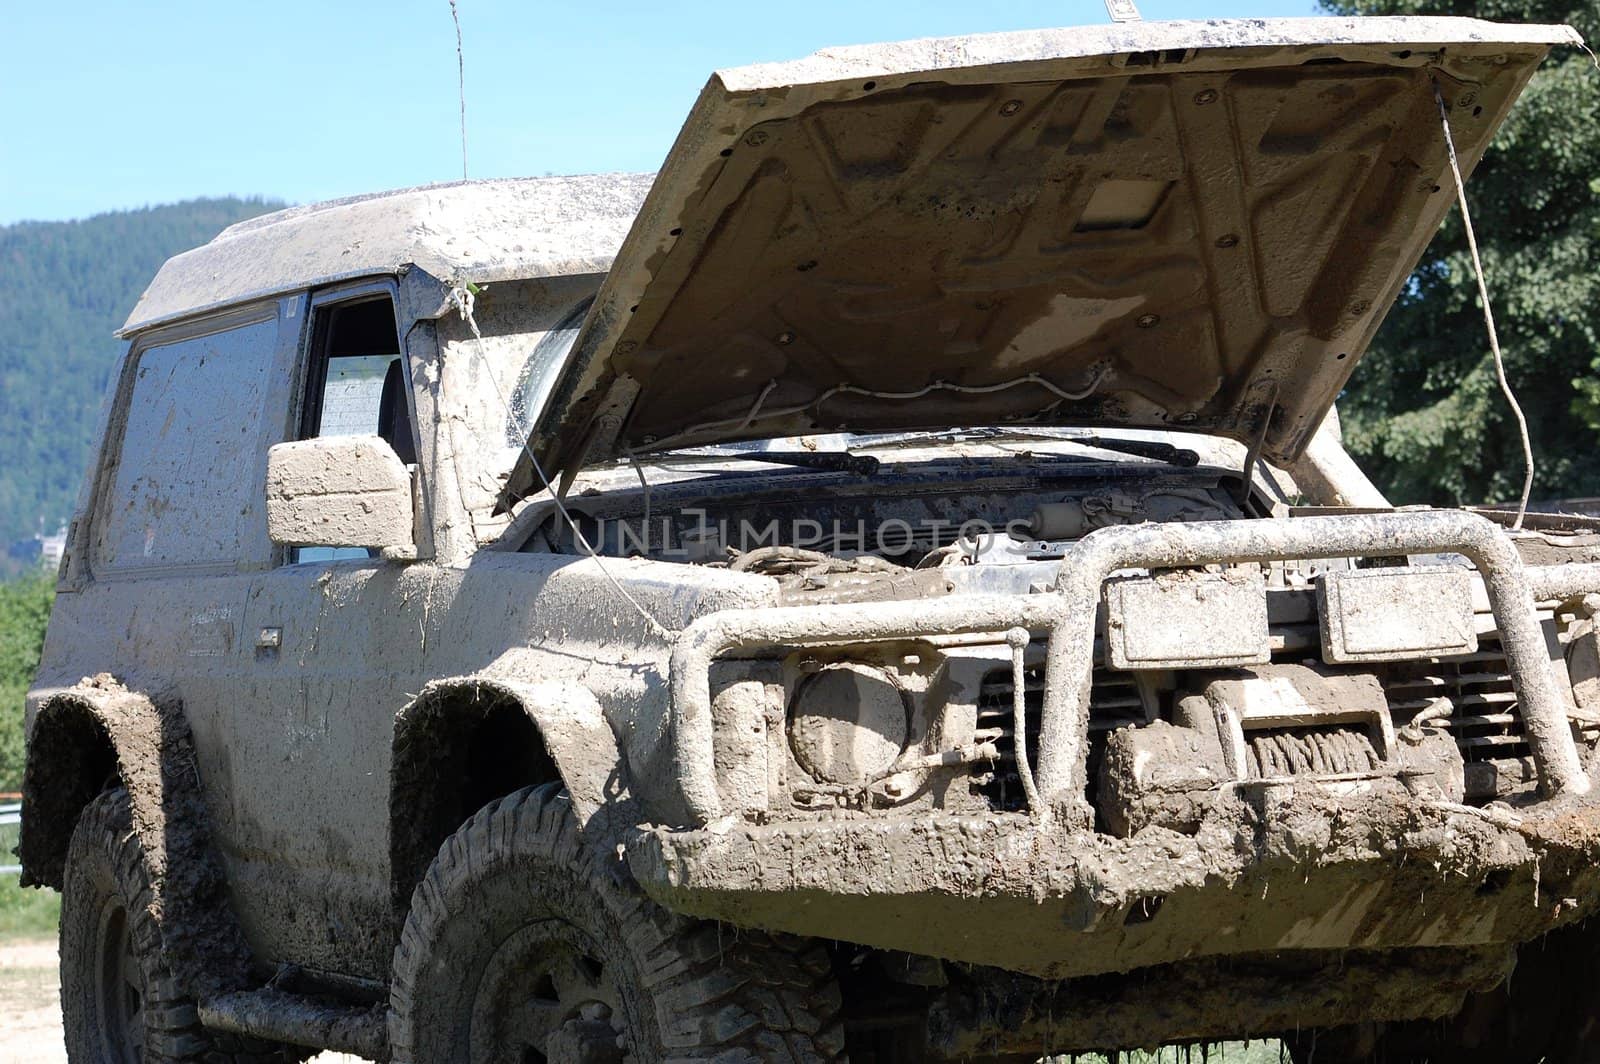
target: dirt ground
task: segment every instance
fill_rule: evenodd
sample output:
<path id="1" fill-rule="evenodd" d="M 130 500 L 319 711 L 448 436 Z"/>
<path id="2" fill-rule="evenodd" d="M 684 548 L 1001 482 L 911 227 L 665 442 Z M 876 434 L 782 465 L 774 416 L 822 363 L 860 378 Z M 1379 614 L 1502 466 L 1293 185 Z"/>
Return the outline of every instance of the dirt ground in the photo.
<path id="1" fill-rule="evenodd" d="M 52 941 L 24 941 L 0 944 L 0 1032 L 0 1060 L 8 1064 L 65 1062 L 57 997 L 56 944 Z"/>
<path id="2" fill-rule="evenodd" d="M 0 941 L 0 1064 L 65 1064 L 58 996 L 57 947 L 54 939 L 32 940 Z M 357 1057 L 328 1053 L 314 1058 L 313 1064 L 364 1064 Z"/>

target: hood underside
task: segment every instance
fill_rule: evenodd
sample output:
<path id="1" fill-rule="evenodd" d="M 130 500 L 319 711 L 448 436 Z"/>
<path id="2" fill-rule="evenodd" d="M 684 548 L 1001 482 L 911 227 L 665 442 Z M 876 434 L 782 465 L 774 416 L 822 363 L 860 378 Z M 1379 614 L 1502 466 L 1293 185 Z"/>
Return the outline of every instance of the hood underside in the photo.
<path id="1" fill-rule="evenodd" d="M 1187 428 L 1258 444 L 1269 459 L 1292 460 L 1320 423 L 1454 198 L 1434 84 L 1444 99 L 1463 169 L 1470 169 L 1549 46 L 1579 39 L 1566 27 L 1503 26 L 1464 19 L 1379 18 L 1153 23 L 929 41 L 825 52 L 800 61 L 719 72 L 702 92 L 609 273 L 529 443 L 546 475 L 622 453 L 823 431 L 911 430 L 998 423 Z M 527 454 L 506 485 L 502 506 L 541 487 Z"/>

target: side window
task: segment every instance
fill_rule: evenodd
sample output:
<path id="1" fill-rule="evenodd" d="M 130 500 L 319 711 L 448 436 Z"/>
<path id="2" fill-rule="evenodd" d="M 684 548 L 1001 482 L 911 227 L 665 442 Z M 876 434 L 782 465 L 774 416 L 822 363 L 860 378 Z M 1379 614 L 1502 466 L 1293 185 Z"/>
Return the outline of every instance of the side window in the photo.
<path id="1" fill-rule="evenodd" d="M 374 434 L 382 437 L 408 466 L 417 462 L 416 435 L 410 409 L 406 369 L 400 349 L 392 300 L 385 295 L 323 306 L 314 311 L 300 438 Z M 362 548 L 302 547 L 294 551 L 294 563 L 370 557 L 370 552 Z"/>
<path id="2" fill-rule="evenodd" d="M 111 571 L 181 565 L 229 565 L 264 562 L 268 553 L 260 487 L 251 471 L 260 468 L 260 453 L 272 440 L 263 440 L 263 423 L 278 326 L 271 317 L 238 328 L 143 349 L 136 357 L 117 463 L 97 512 L 95 568 Z"/>

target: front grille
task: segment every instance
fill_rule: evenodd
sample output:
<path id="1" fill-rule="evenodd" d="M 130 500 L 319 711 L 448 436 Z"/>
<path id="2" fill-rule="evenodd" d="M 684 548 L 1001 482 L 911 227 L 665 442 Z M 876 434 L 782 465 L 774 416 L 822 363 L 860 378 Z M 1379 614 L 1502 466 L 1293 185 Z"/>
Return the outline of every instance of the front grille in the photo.
<path id="1" fill-rule="evenodd" d="M 1000 754 L 990 773 L 978 781 L 978 789 L 997 811 L 1020 811 L 1027 805 L 1018 773 L 1015 748 L 1012 669 L 1008 666 L 990 671 L 982 681 L 977 707 L 978 736 L 994 743 Z M 1123 726 L 1146 723 L 1150 720 L 1133 674 L 1096 667 L 1092 677 L 1089 732 L 1089 781 L 1097 779 L 1106 733 Z M 1044 667 L 1040 664 L 1025 669 L 1026 740 L 1030 764 L 1037 772 L 1039 735 L 1044 691 Z"/>
<path id="2" fill-rule="evenodd" d="M 1379 674 L 1396 725 L 1403 725 L 1438 699 L 1448 700 L 1452 714 L 1443 721 L 1454 736 L 1467 763 L 1530 756 L 1509 668 L 1497 638 L 1481 637 L 1477 653 L 1384 665 Z"/>
<path id="3" fill-rule="evenodd" d="M 1497 636 L 1492 631 L 1480 637 L 1477 653 L 1369 666 L 1380 679 L 1396 728 L 1404 725 L 1440 698 L 1449 702 L 1451 713 L 1440 721 L 1453 735 L 1467 764 L 1520 761 L 1531 767 L 1531 755 L 1508 666 Z M 1370 740 L 1361 730 L 1345 727 L 1281 729 L 1248 734 L 1249 775 L 1364 771 L 1379 764 Z M 978 738 L 993 742 L 1000 754 L 991 771 L 975 780 L 978 789 L 996 810 L 1017 811 L 1027 807 L 1016 766 L 1013 726 L 1011 667 L 1004 665 L 985 674 L 977 706 Z M 1090 707 L 1088 784 L 1092 793 L 1107 735 L 1119 727 L 1148 723 L 1151 717 L 1134 675 L 1097 666 L 1093 674 Z M 1318 659 L 1315 625 L 1274 625 L 1275 662 L 1298 662 Z M 1037 771 L 1039 732 L 1044 688 L 1042 664 L 1027 668 L 1025 698 L 1029 760 Z M 1180 690 L 1200 690 L 1208 673 L 1188 670 L 1176 676 Z M 1172 696 L 1164 690 L 1156 694 L 1164 702 Z M 1267 750 L 1258 745 L 1264 741 L 1274 744 Z M 1312 733 L 1327 730 L 1328 738 Z"/>

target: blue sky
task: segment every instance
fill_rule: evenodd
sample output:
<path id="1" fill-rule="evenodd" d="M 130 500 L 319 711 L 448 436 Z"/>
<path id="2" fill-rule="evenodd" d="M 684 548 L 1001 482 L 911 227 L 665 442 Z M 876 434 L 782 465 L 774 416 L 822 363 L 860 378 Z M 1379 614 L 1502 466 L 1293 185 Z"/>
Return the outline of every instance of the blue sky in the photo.
<path id="1" fill-rule="evenodd" d="M 24 219 L 55 220 L 206 195 L 263 195 L 299 202 L 460 177 L 455 44 L 447 0 L 246 3 L 233 0 L 139 3 L 105 1 L 42 3 L 3 4 L 8 48 L 0 95 L 8 127 L 0 142 L 0 225 Z M 1103 0 L 1057 0 L 1048 3 L 957 0 L 813 0 L 773 4 L 619 0 L 590 4 L 459 0 L 466 51 L 470 169 L 473 177 L 654 169 L 707 76 L 715 68 L 797 57 L 829 45 L 1106 22 Z M 1138 0 L 1145 18 L 1313 15 L 1314 0 Z"/>

